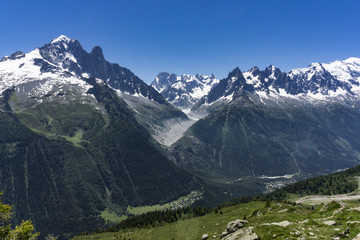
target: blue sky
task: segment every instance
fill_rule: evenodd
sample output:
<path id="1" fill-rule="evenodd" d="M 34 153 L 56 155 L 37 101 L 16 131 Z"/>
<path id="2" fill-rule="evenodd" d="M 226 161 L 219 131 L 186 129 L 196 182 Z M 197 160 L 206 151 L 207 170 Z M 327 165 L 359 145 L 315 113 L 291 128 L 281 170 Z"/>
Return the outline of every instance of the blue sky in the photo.
<path id="1" fill-rule="evenodd" d="M 48 42 L 62 34 L 79 40 L 85 50 L 89 52 L 95 44 L 101 46 L 107 60 L 128 68 L 149 84 L 160 71 L 174 72 L 178 74 L 187 73 L 193 74 L 198 73 L 209 74 L 213 73 L 219 78 L 223 78 L 236 66 L 245 71 L 256 65 L 261 69 L 272 64 L 286 71 L 299 67 L 306 67 L 312 62 L 327 62 L 350 57 L 360 57 L 360 1 L 354 0 L 301 0 L 144 0 L 92 1 L 68 0 L 56 1 L 0 0 L 1 31 L 0 44 L 0 56 L 8 55 L 17 50 L 27 52 Z"/>

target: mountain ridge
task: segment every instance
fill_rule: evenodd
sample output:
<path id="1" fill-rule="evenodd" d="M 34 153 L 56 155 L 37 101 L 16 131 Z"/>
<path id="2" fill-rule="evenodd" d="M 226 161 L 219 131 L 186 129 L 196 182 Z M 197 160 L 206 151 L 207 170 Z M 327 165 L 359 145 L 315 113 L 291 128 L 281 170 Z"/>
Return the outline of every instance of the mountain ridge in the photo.
<path id="1" fill-rule="evenodd" d="M 94 77 L 104 82 L 118 93 L 127 103 L 132 108 L 140 123 L 146 127 L 156 138 L 162 138 L 158 135 L 166 135 L 166 131 L 158 130 L 169 125 L 169 122 L 179 124 L 190 119 L 181 111 L 167 102 L 165 98 L 152 87 L 148 85 L 128 69 L 107 61 L 104 56 L 102 50 L 99 46 L 95 46 L 90 53 L 85 51 L 78 40 L 61 35 L 43 46 L 25 54 L 19 51 L 9 56 L 3 57 L 0 63 L 0 94 L 9 87 L 16 86 L 17 92 L 21 91 L 30 95 L 39 102 L 43 101 L 42 97 L 52 93 L 59 94 L 63 94 L 62 89 L 72 88 L 77 89 L 78 95 L 91 96 L 87 92 L 90 86 L 85 79 L 90 77 Z"/>
<path id="2" fill-rule="evenodd" d="M 180 139 L 171 146 L 176 163 L 190 171 L 204 177 L 218 181 L 235 181 L 249 177 L 261 178 L 262 175 L 271 176 L 302 176 L 323 174 L 357 165 L 360 160 L 358 153 L 360 149 L 357 138 L 359 134 L 360 94 L 359 82 L 360 58 L 350 58 L 343 61 L 336 61 L 327 65 L 318 63 L 312 64 L 308 67 L 284 72 L 272 65 L 262 70 L 255 67 L 246 72 L 242 72 L 238 67 L 234 69 L 193 106 L 190 113 L 200 113 L 205 116 L 192 125 Z"/>
<path id="3" fill-rule="evenodd" d="M 85 52 L 78 41 L 61 36 L 47 44 L 26 54 L 19 52 L 3 58 L 0 64 L 0 127 L 3 134 L 0 134 L 0 187 L 4 192 L 4 201 L 14 204 L 14 222 L 30 217 L 39 231 L 44 235 L 48 233 L 59 235 L 60 239 L 67 239 L 75 233 L 86 231 L 106 224 L 100 214 L 107 209 L 117 213 L 124 212 L 128 206 L 154 204 L 171 201 L 194 190 L 202 191 L 207 189 L 205 182 L 175 165 L 157 146 L 148 129 L 139 120 L 142 113 L 136 111 L 135 107 L 127 103 L 129 96 L 135 99 L 139 106 L 156 116 L 153 121 L 160 119 L 186 118 L 185 114 L 168 103 L 159 93 L 139 79 L 129 70 L 106 62 L 99 47 L 94 47 L 91 53 Z M 133 89 L 133 94 L 121 86 L 120 81 Z M 110 79 L 100 79 L 109 75 Z M 90 73 L 86 68 L 93 69 Z"/>
<path id="4" fill-rule="evenodd" d="M 359 87 L 360 81 L 360 58 L 352 57 L 342 61 L 337 60 L 333 62 L 324 64 L 320 63 L 313 63 L 307 67 L 294 69 L 288 72 L 284 72 L 272 65 L 260 71 L 256 66 L 246 72 L 242 72 L 238 67 L 231 71 L 228 76 L 220 81 L 218 85 L 211 89 L 208 95 L 200 99 L 198 103 L 194 105 L 194 109 L 201 107 L 201 105 L 210 105 L 222 99 L 227 103 L 234 99 L 243 92 L 256 93 L 260 98 L 277 97 L 296 98 L 304 100 L 308 99 L 309 101 L 314 100 L 338 99 L 342 97 L 350 99 L 355 95 L 360 95 L 360 91 Z"/>
<path id="5" fill-rule="evenodd" d="M 193 75 L 187 74 L 183 74 L 179 76 L 164 72 L 160 72 L 155 78 L 151 85 L 169 101 L 170 103 L 186 112 L 202 97 L 206 95 L 213 87 L 217 85 L 219 81 L 213 74 L 209 76 L 200 74 Z"/>
<path id="6" fill-rule="evenodd" d="M 87 77 L 95 77 L 107 82 L 113 88 L 132 95 L 140 95 L 148 98 L 162 104 L 168 104 L 162 96 L 126 68 L 121 67 L 117 64 L 110 63 L 105 60 L 101 47 L 95 46 L 90 53 L 86 52 L 82 47 L 78 40 L 69 38 L 63 35 L 61 35 L 42 47 L 36 48 L 28 53 L 24 53 L 17 51 L 9 56 L 3 57 L 0 62 L 0 77 L 13 79 L 20 78 L 24 80 L 31 81 L 31 77 L 36 77 L 43 79 L 50 77 L 48 73 L 56 73 L 61 76 L 66 77 L 74 77 L 78 78 Z M 0 82 L 2 91 L 10 85 Z M 10 76 L 16 69 L 19 75 Z M 22 74 L 21 68 L 26 68 Z"/>
<path id="7" fill-rule="evenodd" d="M 180 75 L 161 73 L 165 81 L 157 81 L 157 89 L 172 89 L 167 97 L 163 96 L 129 70 L 118 65 L 107 62 L 100 47 L 96 46 L 88 54 L 77 40 L 61 36 L 42 47 L 25 54 L 19 51 L 2 58 L 0 64 L 1 128 L 10 133 L 0 137 L 1 165 L 9 174 L 0 175 L 0 185 L 5 189 L 5 199 L 18 203 L 16 213 L 26 212 L 37 223 L 43 223 L 57 234 L 59 227 L 69 228 L 68 235 L 90 227 L 80 223 L 76 229 L 67 224 L 75 224 L 82 219 L 89 219 L 94 226 L 104 224 L 98 214 L 106 208 L 121 214 L 127 205 L 153 204 L 173 199 L 192 190 L 205 190 L 204 196 L 210 199 L 223 198 L 265 190 L 263 178 L 270 177 L 306 174 L 323 174 L 360 163 L 359 127 L 360 59 L 352 58 L 327 64 L 312 64 L 306 68 L 284 72 L 272 65 L 262 70 L 255 67 L 244 73 L 238 67 L 231 71 L 227 77 L 219 81 L 215 76 L 191 75 Z M 74 191 L 70 203 L 64 198 L 60 199 L 64 206 L 75 206 L 78 210 L 76 218 L 67 223 L 64 216 L 55 224 L 46 220 L 47 215 L 28 196 L 43 196 L 49 193 L 48 205 L 62 194 Z M 189 115 L 203 111 L 207 116 L 194 123 L 196 119 L 190 119 L 186 114 L 169 103 L 171 93 L 172 100 L 183 100 L 178 102 Z M 33 181 L 50 183 L 42 188 L 32 185 Z M 63 182 L 69 183 L 68 187 L 57 189 L 53 183 L 63 186 Z M 17 179 L 17 192 L 9 179 Z M 56 204 L 52 216 L 62 209 Z M 10 132 L 19 133 L 14 137 Z M 63 216 L 72 212 L 66 211 Z"/>

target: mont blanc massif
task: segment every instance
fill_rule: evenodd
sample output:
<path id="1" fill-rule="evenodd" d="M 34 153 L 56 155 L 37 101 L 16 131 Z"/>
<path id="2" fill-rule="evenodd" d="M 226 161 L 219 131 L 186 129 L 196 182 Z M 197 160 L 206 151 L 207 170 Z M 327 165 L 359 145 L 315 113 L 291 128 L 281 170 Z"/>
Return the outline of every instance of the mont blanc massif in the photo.
<path id="1" fill-rule="evenodd" d="M 147 84 L 128 69 L 107 61 L 100 47 L 94 47 L 90 53 L 86 52 L 77 40 L 61 36 L 49 43 L 28 53 L 18 51 L 0 59 L 0 189 L 3 193 L 3 201 L 14 206 L 13 217 L 14 224 L 19 224 L 22 219 L 31 219 L 37 230 L 44 236 L 49 233 L 58 235 L 60 239 L 67 239 L 76 234 L 100 228 L 108 224 L 104 215 L 131 216 L 131 208 L 169 203 L 182 199 L 177 207 L 190 206 L 212 207 L 236 197 L 266 193 L 285 185 L 310 177 L 327 174 L 346 169 L 360 164 L 360 58 L 353 57 L 328 63 L 313 63 L 307 67 L 284 72 L 272 65 L 262 70 L 256 67 L 244 72 L 237 68 L 230 71 L 227 77 L 220 79 L 213 75 L 179 75 L 163 72 L 159 73 L 151 84 Z"/>

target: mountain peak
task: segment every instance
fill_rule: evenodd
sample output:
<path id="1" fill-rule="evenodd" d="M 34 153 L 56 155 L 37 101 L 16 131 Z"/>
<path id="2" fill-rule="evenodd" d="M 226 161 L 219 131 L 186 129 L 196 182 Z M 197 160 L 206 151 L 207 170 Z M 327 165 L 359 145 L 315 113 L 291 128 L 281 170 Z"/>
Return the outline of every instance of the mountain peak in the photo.
<path id="1" fill-rule="evenodd" d="M 3 61 L 10 60 L 8 59 L 12 60 L 19 59 L 26 56 L 25 55 L 22 51 L 16 51 L 16 52 L 10 55 L 11 56 L 6 56 L 1 59 L 0 58 L 0 62 Z"/>
<path id="2" fill-rule="evenodd" d="M 103 49 L 99 46 L 96 46 L 92 49 L 91 54 L 92 55 L 94 56 L 98 59 L 96 60 L 102 61 L 104 60 L 104 56 L 102 50 Z"/>
<path id="3" fill-rule="evenodd" d="M 321 63 L 317 62 L 315 63 L 313 63 L 309 66 L 311 70 L 312 69 L 314 71 L 316 71 L 321 72 L 321 73 L 325 71 L 325 69 Z"/>
<path id="4" fill-rule="evenodd" d="M 273 71 L 277 68 L 275 66 L 271 64 L 272 65 L 269 65 L 266 69 Z"/>
<path id="5" fill-rule="evenodd" d="M 51 41 L 51 44 L 54 44 L 62 42 L 69 43 L 72 39 L 67 37 L 64 35 L 60 35 L 60 36 L 56 38 Z"/>
<path id="6" fill-rule="evenodd" d="M 342 62 L 351 63 L 355 63 L 360 64 L 360 58 L 355 57 L 351 57 L 347 59 Z"/>
<path id="7" fill-rule="evenodd" d="M 233 77 L 240 76 L 242 73 L 240 69 L 238 68 L 240 67 L 237 67 L 230 72 L 228 77 Z"/>
<path id="8" fill-rule="evenodd" d="M 199 99 L 208 94 L 212 87 L 218 84 L 219 80 L 215 78 L 214 74 L 210 75 L 212 76 L 204 75 L 198 73 L 194 75 L 190 74 L 183 74 L 179 76 L 172 74 L 161 72 L 157 76 L 151 85 L 153 87 L 165 97 L 165 99 L 177 107 L 187 112 Z"/>

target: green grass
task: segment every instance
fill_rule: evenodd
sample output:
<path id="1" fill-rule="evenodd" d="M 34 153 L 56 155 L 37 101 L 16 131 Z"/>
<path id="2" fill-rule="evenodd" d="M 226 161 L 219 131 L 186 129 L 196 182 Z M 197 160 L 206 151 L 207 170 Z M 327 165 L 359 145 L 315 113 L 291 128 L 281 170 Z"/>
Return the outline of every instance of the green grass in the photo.
<path id="1" fill-rule="evenodd" d="M 101 212 L 100 217 L 102 217 L 106 222 L 113 223 L 118 223 L 123 220 L 127 219 L 129 216 L 138 215 L 148 212 L 152 211 L 168 209 L 175 205 L 176 206 L 182 201 L 187 199 L 193 196 L 199 196 L 200 193 L 196 192 L 192 192 L 187 195 L 183 196 L 176 200 L 168 203 L 163 204 L 151 205 L 135 207 L 129 206 L 127 208 L 124 212 L 120 211 L 116 213 L 118 211 L 112 211 L 111 208 L 107 208 L 103 211 Z M 121 213 L 119 212 L 123 213 L 125 214 L 119 214 Z"/>
<path id="2" fill-rule="evenodd" d="M 357 206 L 360 206 L 360 202 L 351 201 L 350 203 L 345 202 L 346 207 L 338 213 L 335 212 L 340 208 L 338 203 L 332 202 L 326 205 L 321 205 L 313 210 L 310 208 L 305 208 L 301 205 L 293 205 L 285 203 L 278 203 L 272 202 L 270 207 L 266 207 L 266 202 L 253 202 L 225 208 L 221 209 L 217 214 L 213 213 L 200 217 L 186 219 L 186 215 L 183 219 L 171 224 L 164 224 L 153 227 L 128 229 L 117 232 L 111 232 L 91 235 L 91 239 L 97 239 L 101 240 L 110 239 L 152 239 L 162 240 L 175 239 L 173 240 L 187 239 L 191 240 L 200 239 L 202 235 L 206 233 L 212 238 L 219 239 L 220 234 L 224 231 L 228 222 L 238 219 L 242 219 L 246 218 L 249 222 L 248 226 L 253 226 L 255 231 L 260 239 L 297 239 L 302 237 L 306 239 L 316 238 L 317 239 L 331 239 L 332 237 L 341 236 L 348 227 L 350 231 L 349 239 L 354 238 L 360 231 L 360 224 L 356 223 L 347 223 L 350 221 L 355 221 L 360 219 L 360 211 L 352 209 Z M 292 224 L 286 227 L 274 225 L 270 223 L 278 223 L 284 221 L 288 221 Z M 337 223 L 333 226 L 328 226 L 323 223 L 328 220 L 333 220 Z M 90 239 L 90 236 L 76 236 L 74 240 Z"/>
<path id="3" fill-rule="evenodd" d="M 63 136 L 67 141 L 71 142 L 75 145 L 79 145 L 82 141 L 82 137 L 84 132 L 81 128 L 79 131 L 78 129 L 73 137 L 67 136 Z"/>
<path id="4" fill-rule="evenodd" d="M 121 221 L 126 219 L 128 217 L 125 215 L 120 216 L 113 212 L 109 211 L 109 209 L 105 209 L 105 210 L 101 212 L 100 217 L 102 217 L 105 221 L 113 223 L 117 223 Z"/>
<path id="5" fill-rule="evenodd" d="M 9 101 L 7 102 L 12 103 L 16 103 L 17 101 L 17 97 L 18 99 L 16 92 L 13 92 L 10 97 Z"/>
<path id="6" fill-rule="evenodd" d="M 168 202 L 167 204 L 161 205 L 154 205 L 148 206 L 134 207 L 128 206 L 127 211 L 130 214 L 136 215 L 140 215 L 140 214 L 152 211 L 166 209 L 164 208 L 169 208 L 171 206 Z"/>
<path id="7" fill-rule="evenodd" d="M 187 195 L 183 196 L 176 200 L 168 203 L 162 204 L 152 205 L 142 206 L 136 207 L 128 206 L 126 210 L 126 214 L 120 215 L 116 214 L 116 213 L 109 210 L 108 208 L 101 213 L 100 216 L 106 221 L 108 221 L 112 223 L 117 223 L 124 219 L 128 218 L 129 215 L 139 215 L 147 212 L 159 210 L 170 209 L 173 205 L 177 206 L 180 202 L 185 200 L 193 196 L 197 196 L 200 194 L 197 192 L 192 192 Z"/>
<path id="8" fill-rule="evenodd" d="M 80 143 L 83 142 L 85 137 L 88 132 L 94 130 L 94 125 L 92 120 L 102 118 L 99 113 L 93 106 L 84 104 L 54 104 L 50 105 L 40 104 L 33 108 L 29 108 L 21 111 L 15 112 L 20 121 L 30 129 L 35 132 L 44 135 L 49 138 L 64 138 L 76 146 L 80 146 Z"/>
<path id="9" fill-rule="evenodd" d="M 177 239 L 194 239 L 201 239 L 202 234 L 207 233 L 211 236 L 210 234 L 220 234 L 226 227 L 227 222 L 238 218 L 250 213 L 253 208 L 258 208 L 264 205 L 264 203 L 260 202 L 258 203 L 247 204 L 248 208 L 239 206 L 223 209 L 223 214 L 210 214 L 205 216 L 194 218 L 181 220 L 175 223 L 158 226 L 151 228 L 129 229 L 115 233 L 107 233 L 92 235 L 92 239 L 122 239 L 126 236 L 126 239 L 156 239 L 160 240 Z M 84 239 L 89 239 L 89 236 L 80 236 L 73 238 L 77 240 Z"/>
<path id="10" fill-rule="evenodd" d="M 185 200 L 195 196 L 199 196 L 199 193 L 197 192 L 192 192 L 188 194 L 188 195 L 180 197 L 180 198 L 176 200 L 169 203 L 153 205 L 149 206 L 145 206 L 135 207 L 128 206 L 127 211 L 129 214 L 138 215 L 148 212 L 158 210 L 168 209 L 175 205 L 175 206 L 179 205 L 182 201 L 186 201 Z"/>

